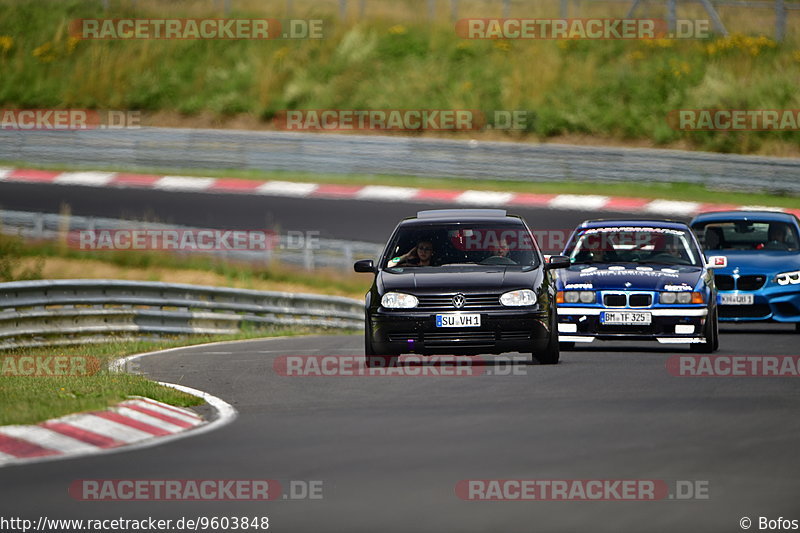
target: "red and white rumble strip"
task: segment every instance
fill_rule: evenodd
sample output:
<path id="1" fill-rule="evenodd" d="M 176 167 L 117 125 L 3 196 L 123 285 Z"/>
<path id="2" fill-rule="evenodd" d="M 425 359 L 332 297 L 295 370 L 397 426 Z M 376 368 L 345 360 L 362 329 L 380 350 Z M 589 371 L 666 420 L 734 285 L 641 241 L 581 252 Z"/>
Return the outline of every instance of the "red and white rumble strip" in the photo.
<path id="1" fill-rule="evenodd" d="M 234 193 L 286 197 L 398 202 L 437 203 L 476 206 L 537 207 L 541 208 L 642 213 L 664 216 L 692 216 L 700 212 L 743 209 L 764 209 L 794 213 L 800 216 L 800 210 L 796 210 L 759 206 L 750 206 L 596 195 L 514 193 L 497 191 L 430 189 L 376 185 L 363 186 L 281 181 L 277 180 L 267 181 L 226 178 L 151 175 L 92 171 L 68 172 L 4 168 L 0 167 L 0 181 L 121 188 L 143 188 L 176 191 L 227 194 Z"/>
<path id="2" fill-rule="evenodd" d="M 176 434 L 206 424 L 203 418 L 191 410 L 172 406 L 146 398 L 136 397 L 122 402 L 107 410 L 75 414 L 33 425 L 0 426 L 0 466 L 31 460 L 90 454 L 110 449 L 142 443 L 158 438 Z"/>

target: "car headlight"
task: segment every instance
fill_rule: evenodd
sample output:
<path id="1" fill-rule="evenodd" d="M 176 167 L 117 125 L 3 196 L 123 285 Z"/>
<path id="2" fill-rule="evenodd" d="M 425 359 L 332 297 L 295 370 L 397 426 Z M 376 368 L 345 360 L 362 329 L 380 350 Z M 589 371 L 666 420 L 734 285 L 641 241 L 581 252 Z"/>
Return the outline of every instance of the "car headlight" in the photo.
<path id="1" fill-rule="evenodd" d="M 500 298 L 501 304 L 505 306 L 531 306 L 536 304 L 537 300 L 534 291 L 527 289 L 522 289 L 508 292 L 503 294 Z"/>
<path id="2" fill-rule="evenodd" d="M 692 294 L 689 292 L 681 292 L 677 294 L 677 302 L 680 304 L 687 304 L 691 303 L 692 299 Z"/>
<path id="3" fill-rule="evenodd" d="M 587 304 L 596 302 L 596 295 L 594 291 L 579 291 L 579 299 L 581 303 L 585 303 Z"/>
<path id="4" fill-rule="evenodd" d="M 778 274 L 775 278 L 775 280 L 779 285 L 800 284 L 800 271 L 792 271 Z"/>
<path id="5" fill-rule="evenodd" d="M 664 292 L 660 294 L 659 300 L 661 304 L 671 305 L 676 303 L 681 304 L 700 304 L 704 303 L 704 297 L 702 292 L 691 292 L 687 291 L 685 292 Z"/>
<path id="6" fill-rule="evenodd" d="M 564 294 L 564 298 L 566 303 L 577 303 L 579 300 L 579 296 L 578 291 L 565 291 Z"/>
<path id="7" fill-rule="evenodd" d="M 676 303 L 677 299 L 677 293 L 673 292 L 665 292 L 660 294 L 660 303 L 670 305 Z"/>
<path id="8" fill-rule="evenodd" d="M 386 308 L 413 308 L 417 306 L 419 302 L 416 296 L 408 294 L 392 292 L 385 293 L 381 300 L 381 305 Z"/>
<path id="9" fill-rule="evenodd" d="M 573 290 L 571 291 L 564 291 L 563 294 L 564 298 L 564 302 L 569 303 L 577 303 L 579 302 L 588 304 L 596 302 L 596 295 L 595 291 L 577 291 Z"/>

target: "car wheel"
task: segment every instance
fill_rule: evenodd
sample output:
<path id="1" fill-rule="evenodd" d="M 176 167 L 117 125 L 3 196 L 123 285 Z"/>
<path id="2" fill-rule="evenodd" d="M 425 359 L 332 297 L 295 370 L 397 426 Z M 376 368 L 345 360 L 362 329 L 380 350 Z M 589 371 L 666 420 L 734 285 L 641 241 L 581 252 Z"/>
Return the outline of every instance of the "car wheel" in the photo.
<path id="1" fill-rule="evenodd" d="M 716 311 L 715 310 L 712 316 L 706 323 L 704 337 L 706 341 L 705 343 L 694 343 L 690 345 L 690 351 L 696 353 L 712 353 L 718 350 L 719 344 L 718 320 Z"/>
<path id="2" fill-rule="evenodd" d="M 532 355 L 533 360 L 537 361 L 541 364 L 558 364 L 560 356 L 558 336 L 558 331 L 556 326 L 555 328 L 555 321 L 551 321 L 554 323 L 551 326 L 550 333 L 547 345 L 543 351 L 538 353 L 534 352 Z"/>
<path id="3" fill-rule="evenodd" d="M 795 323 L 795 331 L 796 333 L 800 333 L 800 323 Z"/>

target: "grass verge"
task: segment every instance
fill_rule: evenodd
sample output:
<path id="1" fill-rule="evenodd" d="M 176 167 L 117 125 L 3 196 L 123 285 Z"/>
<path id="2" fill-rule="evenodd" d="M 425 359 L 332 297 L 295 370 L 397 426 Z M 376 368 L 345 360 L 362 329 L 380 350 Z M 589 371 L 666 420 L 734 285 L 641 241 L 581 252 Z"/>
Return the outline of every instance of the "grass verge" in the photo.
<path id="1" fill-rule="evenodd" d="M 118 341 L 104 344 L 54 348 L 30 348 L 15 350 L 0 351 L 0 425 L 19 424 L 32 424 L 73 413 L 104 409 L 126 399 L 132 395 L 144 396 L 173 405 L 186 407 L 204 403 L 199 398 L 159 384 L 140 375 L 102 370 L 90 375 L 34 377 L 6 375 L 10 369 L 16 368 L 17 356 L 70 356 L 99 361 L 101 369 L 105 369 L 111 360 L 129 355 L 174 347 L 201 344 L 206 342 L 295 335 L 313 333 L 320 330 L 304 329 L 276 329 L 254 330 L 231 336 L 177 338 L 161 341 Z"/>

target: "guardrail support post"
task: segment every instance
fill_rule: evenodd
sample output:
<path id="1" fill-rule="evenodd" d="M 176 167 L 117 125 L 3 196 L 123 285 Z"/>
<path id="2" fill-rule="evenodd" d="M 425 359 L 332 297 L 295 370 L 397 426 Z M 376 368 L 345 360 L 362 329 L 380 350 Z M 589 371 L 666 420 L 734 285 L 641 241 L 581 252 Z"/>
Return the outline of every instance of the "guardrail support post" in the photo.
<path id="1" fill-rule="evenodd" d="M 351 245 L 345 245 L 343 251 L 344 257 L 344 261 L 343 270 L 348 273 L 352 268 L 353 260 L 353 250 Z"/>
<path id="2" fill-rule="evenodd" d="M 313 251 L 310 246 L 307 240 L 305 241 L 303 253 L 304 268 L 307 270 L 312 270 L 314 263 Z"/>
<path id="3" fill-rule="evenodd" d="M 785 38 L 786 22 L 786 8 L 784 0 L 775 0 L 775 10 L 776 20 L 775 37 L 776 41 L 781 41 Z"/>
<path id="4" fill-rule="evenodd" d="M 676 13 L 676 0 L 667 0 L 667 7 L 668 15 L 667 13 L 669 31 L 674 34 L 676 27 L 677 14 Z"/>

